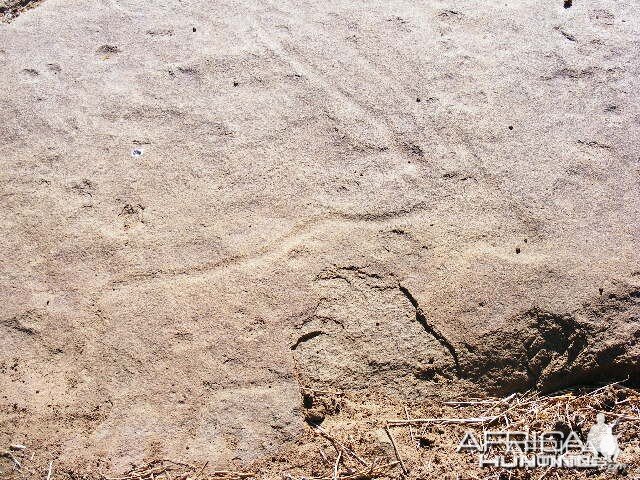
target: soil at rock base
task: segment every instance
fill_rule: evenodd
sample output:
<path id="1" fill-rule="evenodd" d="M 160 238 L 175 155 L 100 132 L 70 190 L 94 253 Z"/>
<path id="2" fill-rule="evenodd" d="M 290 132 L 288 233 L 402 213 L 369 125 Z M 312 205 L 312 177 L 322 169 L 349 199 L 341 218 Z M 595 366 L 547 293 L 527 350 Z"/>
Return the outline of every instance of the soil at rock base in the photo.
<path id="1" fill-rule="evenodd" d="M 170 467 L 159 459 L 178 461 L 168 473 L 197 475 L 202 465 L 271 478 L 331 475 L 330 441 L 308 425 L 318 423 L 368 460 L 395 461 L 381 427 L 405 410 L 431 416 L 455 414 L 442 401 L 528 392 L 543 394 L 578 385 L 623 380 L 637 386 L 640 375 L 640 165 L 639 161 L 640 5 L 613 0 L 508 2 L 489 1 L 377 2 L 168 1 L 158 4 L 133 0 L 74 2 L 0 0 L 0 159 L 0 294 L 0 448 L 28 447 L 0 457 L 3 476 L 24 459 L 16 478 L 45 478 L 52 460 L 55 478 L 114 477 Z M 417 450 L 407 429 L 394 430 L 415 478 L 452 472 L 468 460 L 450 453 L 452 431 L 435 429 Z M 638 417 L 637 396 L 568 405 L 585 411 L 575 425 L 592 422 L 596 410 Z M 629 418 L 622 424 L 627 464 L 638 462 Z M 350 456 L 339 473 L 346 478 L 362 466 Z M 379 474 L 400 475 L 396 465 Z"/>

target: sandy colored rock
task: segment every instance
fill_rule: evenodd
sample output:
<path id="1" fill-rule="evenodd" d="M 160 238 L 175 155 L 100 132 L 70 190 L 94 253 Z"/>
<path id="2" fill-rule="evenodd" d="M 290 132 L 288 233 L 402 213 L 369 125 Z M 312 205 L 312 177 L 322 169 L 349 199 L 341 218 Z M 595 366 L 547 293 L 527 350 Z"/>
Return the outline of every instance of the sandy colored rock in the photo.
<path id="1" fill-rule="evenodd" d="M 639 148 L 640 8 L 633 2 L 601 1 L 547 2 L 332 2 L 206 1 L 150 3 L 133 0 L 76 2 L 47 0 L 0 25 L 0 220 L 0 289 L 4 303 L 0 323 L 0 443 L 34 445 L 54 456 L 61 471 L 118 473 L 131 463 L 166 457 L 240 468 L 273 452 L 304 429 L 303 388 L 349 391 L 372 403 L 503 393 L 531 388 L 554 389 L 576 383 L 637 377 L 640 370 Z"/>

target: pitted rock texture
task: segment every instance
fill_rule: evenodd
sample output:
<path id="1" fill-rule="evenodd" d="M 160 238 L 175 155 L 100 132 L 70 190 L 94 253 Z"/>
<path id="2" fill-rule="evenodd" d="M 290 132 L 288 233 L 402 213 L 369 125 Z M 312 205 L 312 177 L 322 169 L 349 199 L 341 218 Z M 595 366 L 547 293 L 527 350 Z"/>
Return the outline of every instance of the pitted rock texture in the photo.
<path id="1" fill-rule="evenodd" d="M 131 463 L 161 457 L 240 468 L 274 451 L 303 428 L 305 415 L 300 388 L 353 390 L 374 401 L 412 402 L 531 388 L 552 389 L 576 382 L 637 378 L 639 365 L 638 342 L 640 134 L 640 8 L 636 2 L 575 0 L 568 9 L 562 1 L 284 1 L 250 0 L 181 2 L 48 0 L 0 25 L 0 222 L 0 292 L 4 301 L 0 322 L 0 443 L 38 445 L 64 470 L 120 473 Z"/>

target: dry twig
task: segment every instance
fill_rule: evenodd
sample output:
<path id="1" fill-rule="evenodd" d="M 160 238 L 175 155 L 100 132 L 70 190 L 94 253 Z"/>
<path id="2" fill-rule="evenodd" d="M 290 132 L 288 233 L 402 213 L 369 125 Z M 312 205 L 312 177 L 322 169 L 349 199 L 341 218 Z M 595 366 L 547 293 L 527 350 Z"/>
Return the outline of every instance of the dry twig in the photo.
<path id="1" fill-rule="evenodd" d="M 402 470 L 404 474 L 405 474 L 409 473 L 401 457 L 397 447 L 394 439 L 389 429 L 388 425 L 385 425 L 385 430 L 390 440 L 395 453 L 396 457 L 400 464 Z"/>
<path id="2" fill-rule="evenodd" d="M 311 424 L 313 430 L 318 432 L 322 436 L 331 442 L 334 447 L 338 452 L 341 450 L 345 452 L 364 466 L 369 468 L 369 465 L 360 457 L 354 452 L 339 442 L 334 438 L 327 433 L 323 428 L 315 424 Z"/>
<path id="3" fill-rule="evenodd" d="M 501 417 L 499 416 L 494 416 L 490 417 L 464 418 L 421 418 L 405 420 L 392 420 L 388 421 L 388 426 L 404 426 L 430 423 L 439 424 L 479 424 L 492 422 Z"/>

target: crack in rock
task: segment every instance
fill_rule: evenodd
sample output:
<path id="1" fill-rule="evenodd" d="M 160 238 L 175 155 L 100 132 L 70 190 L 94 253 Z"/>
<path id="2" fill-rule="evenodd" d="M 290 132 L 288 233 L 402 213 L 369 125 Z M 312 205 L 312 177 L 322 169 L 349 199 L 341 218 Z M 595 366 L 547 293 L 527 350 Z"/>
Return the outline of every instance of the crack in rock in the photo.
<path id="1" fill-rule="evenodd" d="M 415 309 L 416 319 L 421 325 L 425 331 L 434 337 L 450 354 L 453 360 L 458 378 L 462 378 L 462 372 L 457 351 L 451 342 L 434 326 L 429 323 L 426 316 L 415 298 L 407 288 L 399 284 L 398 287 L 401 292 L 409 301 Z"/>
<path id="2" fill-rule="evenodd" d="M 304 334 L 300 336 L 297 340 L 290 348 L 293 351 L 297 349 L 297 348 L 300 344 L 310 340 L 317 337 L 321 335 L 325 335 L 326 333 L 322 331 L 312 331 Z"/>

